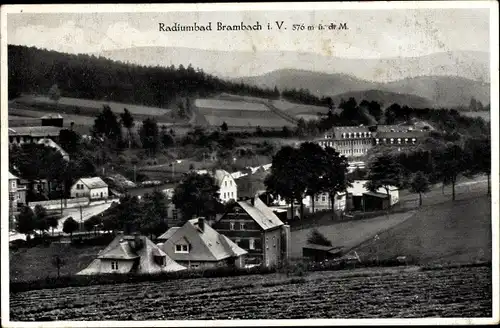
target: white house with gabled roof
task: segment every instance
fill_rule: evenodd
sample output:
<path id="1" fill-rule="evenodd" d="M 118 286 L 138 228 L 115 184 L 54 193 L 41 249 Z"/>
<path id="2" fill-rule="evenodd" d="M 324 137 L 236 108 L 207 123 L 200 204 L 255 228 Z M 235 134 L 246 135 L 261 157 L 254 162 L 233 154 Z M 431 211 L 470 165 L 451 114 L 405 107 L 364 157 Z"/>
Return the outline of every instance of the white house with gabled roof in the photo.
<path id="1" fill-rule="evenodd" d="M 226 202 L 230 200 L 238 200 L 237 191 L 237 185 L 234 179 L 231 174 L 224 170 L 216 170 L 212 173 L 214 177 L 219 188 L 219 194 L 221 202 Z"/>
<path id="2" fill-rule="evenodd" d="M 75 183 L 71 188 L 71 198 L 87 197 L 92 200 L 97 199 L 103 199 L 108 198 L 108 185 L 99 177 L 94 177 L 90 178 L 81 178 L 77 181 Z"/>

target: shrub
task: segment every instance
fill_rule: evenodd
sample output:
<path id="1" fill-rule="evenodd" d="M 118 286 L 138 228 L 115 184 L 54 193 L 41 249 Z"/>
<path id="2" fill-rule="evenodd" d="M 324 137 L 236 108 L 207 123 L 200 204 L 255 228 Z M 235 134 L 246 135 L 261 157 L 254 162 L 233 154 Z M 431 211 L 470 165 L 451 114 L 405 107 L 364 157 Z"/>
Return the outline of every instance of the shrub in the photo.
<path id="1" fill-rule="evenodd" d="M 312 244 L 324 246 L 332 246 L 332 243 L 323 235 L 316 229 L 313 229 L 308 239 L 308 242 Z"/>

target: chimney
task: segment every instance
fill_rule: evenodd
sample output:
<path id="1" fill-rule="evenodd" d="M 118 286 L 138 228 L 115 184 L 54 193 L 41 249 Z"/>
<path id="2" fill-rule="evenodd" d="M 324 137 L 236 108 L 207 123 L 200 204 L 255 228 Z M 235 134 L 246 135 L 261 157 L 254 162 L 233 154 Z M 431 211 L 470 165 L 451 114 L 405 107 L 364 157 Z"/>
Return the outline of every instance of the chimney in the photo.
<path id="1" fill-rule="evenodd" d="M 142 246 L 142 241 L 141 237 L 138 233 L 134 233 L 134 239 L 133 246 L 132 248 L 137 251 L 137 250 L 141 249 L 143 245 Z"/>
<path id="2" fill-rule="evenodd" d="M 205 219 L 203 217 L 199 217 L 198 220 L 198 227 L 203 233 L 204 231 L 205 223 Z"/>
<path id="3" fill-rule="evenodd" d="M 254 206 L 255 204 L 255 196 L 251 198 L 251 205 Z"/>

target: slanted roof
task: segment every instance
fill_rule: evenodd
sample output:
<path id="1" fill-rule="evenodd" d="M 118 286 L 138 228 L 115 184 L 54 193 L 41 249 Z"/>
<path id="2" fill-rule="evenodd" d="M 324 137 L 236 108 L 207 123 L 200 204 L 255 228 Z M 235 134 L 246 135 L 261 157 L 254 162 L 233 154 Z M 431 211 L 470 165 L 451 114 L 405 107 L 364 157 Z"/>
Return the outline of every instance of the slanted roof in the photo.
<path id="1" fill-rule="evenodd" d="M 284 224 L 269 207 L 262 202 L 259 197 L 254 197 L 254 205 L 251 204 L 250 201 L 239 201 L 237 202 L 247 214 L 251 216 L 254 221 L 264 230 L 268 230 L 284 225 Z"/>
<path id="2" fill-rule="evenodd" d="M 231 257 L 237 257 L 248 253 L 226 237 L 216 231 L 205 221 L 203 232 L 198 226 L 198 219 L 191 219 L 173 233 L 160 248 L 167 253 L 170 257 L 176 261 L 219 261 Z M 184 243 L 187 241 L 191 247 L 189 253 L 175 253 L 175 245 L 180 242 Z"/>
<path id="3" fill-rule="evenodd" d="M 42 115 L 41 119 L 63 119 L 63 117 L 59 114 L 47 114 L 43 116 Z"/>
<path id="4" fill-rule="evenodd" d="M 131 270 L 135 273 L 143 274 L 147 274 L 185 270 L 186 268 L 176 262 L 164 252 L 148 238 L 144 236 L 139 236 L 142 242 L 142 246 L 138 250 L 133 250 L 131 243 L 135 240 L 135 236 L 118 235 L 104 250 L 99 253 L 97 258 L 85 269 L 77 273 L 79 275 L 85 275 L 106 274 L 113 273 L 109 260 L 128 260 L 135 261 L 136 265 L 130 266 Z M 154 257 L 165 257 L 165 265 L 163 266 L 158 263 Z"/>
<path id="5" fill-rule="evenodd" d="M 9 171 L 9 180 L 20 179 L 18 177 L 14 175 Z"/>
<path id="6" fill-rule="evenodd" d="M 170 238 L 180 227 L 172 227 L 156 239 L 162 240 L 166 240 Z"/>
<path id="7" fill-rule="evenodd" d="M 389 197 L 387 194 L 380 193 L 378 192 L 373 192 L 369 191 L 362 194 L 364 195 L 371 196 L 383 199 L 385 199 Z"/>
<path id="8" fill-rule="evenodd" d="M 218 169 L 220 170 L 215 170 L 214 174 L 213 175 L 216 181 L 219 186 L 222 184 L 224 178 L 227 176 L 231 177 L 231 176 L 227 171 Z"/>
<path id="9" fill-rule="evenodd" d="M 22 136 L 43 137 L 47 136 L 52 137 L 58 137 L 61 129 L 64 129 L 60 127 L 48 126 L 31 126 L 27 127 L 17 127 L 9 128 L 9 136 Z"/>
<path id="10" fill-rule="evenodd" d="M 107 187 L 109 186 L 99 177 L 93 177 L 91 178 L 81 178 L 80 181 L 90 189 L 93 189 Z"/>

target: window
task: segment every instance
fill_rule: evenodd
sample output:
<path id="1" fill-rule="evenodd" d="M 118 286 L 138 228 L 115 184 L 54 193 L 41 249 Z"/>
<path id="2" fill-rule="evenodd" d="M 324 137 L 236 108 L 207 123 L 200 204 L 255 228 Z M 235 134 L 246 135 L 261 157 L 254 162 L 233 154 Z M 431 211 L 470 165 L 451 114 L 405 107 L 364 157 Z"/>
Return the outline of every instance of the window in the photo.
<path id="1" fill-rule="evenodd" d="M 249 241 L 249 249 L 251 250 L 255 249 L 255 242 L 254 238 L 250 238 Z"/>
<path id="2" fill-rule="evenodd" d="M 269 249 L 269 239 L 270 238 L 266 237 L 266 249 Z"/>
<path id="3" fill-rule="evenodd" d="M 225 187 L 227 187 L 227 181 L 225 181 Z"/>
<path id="4" fill-rule="evenodd" d="M 174 220 L 177 220 L 177 209 L 173 209 L 172 211 L 172 215 Z"/>
<path id="5" fill-rule="evenodd" d="M 273 247 L 276 247 L 276 236 L 273 236 Z"/>
<path id="6" fill-rule="evenodd" d="M 199 264 L 191 264 L 190 267 L 194 269 L 195 269 L 199 268 Z"/>
<path id="7" fill-rule="evenodd" d="M 236 244 L 239 245 L 241 241 L 240 237 L 239 239 L 238 237 L 235 241 Z"/>
<path id="8" fill-rule="evenodd" d="M 315 198 L 316 198 L 316 201 L 319 201 L 320 197 L 321 196 L 317 194 Z"/>
<path id="9" fill-rule="evenodd" d="M 13 181 L 12 182 L 11 184 L 13 189 L 14 188 L 16 187 L 16 181 L 15 180 Z"/>
<path id="10" fill-rule="evenodd" d="M 234 222 L 230 222 L 230 230 L 235 230 L 235 226 L 234 228 L 235 224 Z"/>
<path id="11" fill-rule="evenodd" d="M 231 197 L 234 198 L 234 192 L 231 192 Z"/>
<path id="12" fill-rule="evenodd" d="M 184 244 L 176 244 L 175 253 L 189 253 L 189 249 L 188 245 Z"/>
<path id="13" fill-rule="evenodd" d="M 232 181 L 230 181 L 230 186 L 232 186 Z"/>
<path id="14" fill-rule="evenodd" d="M 118 263 L 117 261 L 113 261 L 112 260 L 111 265 L 112 270 L 118 270 Z"/>
<path id="15" fill-rule="evenodd" d="M 245 223 L 241 222 L 240 225 L 240 230 L 245 230 Z"/>
<path id="16" fill-rule="evenodd" d="M 326 201 L 326 196 L 323 194 L 321 197 L 321 201 L 324 202 Z"/>

